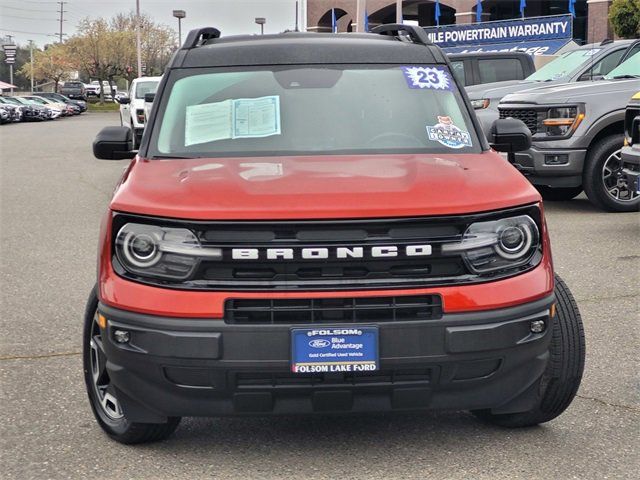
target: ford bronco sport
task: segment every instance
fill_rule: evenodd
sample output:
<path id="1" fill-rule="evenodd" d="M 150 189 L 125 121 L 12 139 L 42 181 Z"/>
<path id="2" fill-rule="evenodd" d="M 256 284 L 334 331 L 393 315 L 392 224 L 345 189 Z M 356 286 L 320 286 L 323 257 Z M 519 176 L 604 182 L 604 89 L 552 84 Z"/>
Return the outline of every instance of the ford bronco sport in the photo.
<path id="1" fill-rule="evenodd" d="M 466 97 L 452 75 L 449 61 L 419 28 L 383 24 L 371 34 L 318 34 L 296 33 L 222 38 L 213 27 L 191 31 L 161 80 L 138 153 L 133 152 L 130 128 L 106 127 L 94 141 L 94 154 L 100 159 L 134 158 L 119 182 L 102 223 L 97 284 L 87 303 L 84 331 L 84 372 L 89 399 L 98 424 L 114 439 L 125 444 L 163 439 L 174 431 L 182 416 L 367 412 L 430 409 L 469 409 L 484 420 L 511 427 L 533 425 L 553 419 L 567 408 L 579 387 L 584 361 L 584 341 L 579 313 L 567 286 L 553 273 L 550 245 L 540 195 L 519 172 L 489 147 Z M 510 152 L 530 147 L 530 132 L 519 119 L 498 119 L 491 134 L 493 149 Z"/>

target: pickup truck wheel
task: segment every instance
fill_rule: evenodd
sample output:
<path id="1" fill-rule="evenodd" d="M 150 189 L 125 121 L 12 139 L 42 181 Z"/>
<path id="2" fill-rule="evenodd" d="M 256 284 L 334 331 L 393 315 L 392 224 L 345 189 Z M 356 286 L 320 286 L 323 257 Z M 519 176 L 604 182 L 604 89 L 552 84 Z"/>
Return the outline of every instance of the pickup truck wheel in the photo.
<path id="1" fill-rule="evenodd" d="M 511 428 L 532 426 L 549 421 L 557 417 L 569 406 L 576 394 L 583 374 L 585 357 L 585 343 L 583 327 L 581 316 L 574 298 L 564 281 L 556 274 L 555 279 L 556 315 L 553 322 L 551 343 L 549 351 L 550 356 L 548 365 L 539 383 L 539 399 L 537 405 L 531 410 L 527 412 L 508 414 L 492 414 L 490 410 L 478 410 L 471 413 L 484 420 L 497 425 Z"/>
<path id="2" fill-rule="evenodd" d="M 585 168 L 583 174 L 583 183 L 585 191 L 591 202 L 595 205 L 605 210 L 615 212 L 626 212 L 637 211 L 640 207 L 640 194 L 636 193 L 628 183 L 622 169 L 621 149 L 623 144 L 623 135 L 612 135 L 605 138 L 588 151 Z"/>
<path id="3" fill-rule="evenodd" d="M 544 200 L 549 201 L 567 201 L 572 199 L 579 195 L 583 190 L 582 186 L 577 187 L 559 188 L 553 188 L 545 186 L 537 186 L 538 191 L 542 196 Z"/>
<path id="4" fill-rule="evenodd" d="M 128 420 L 117 398 L 117 394 L 111 384 L 106 366 L 106 358 L 102 341 L 103 332 L 98 323 L 98 301 L 95 286 L 91 293 L 86 307 L 84 319 L 83 352 L 83 362 L 85 383 L 92 410 L 99 425 L 107 435 L 119 443 L 128 444 L 145 443 L 163 440 L 174 432 L 180 421 L 180 417 L 169 417 L 167 422 L 150 424 L 142 423 L 135 423 Z"/>

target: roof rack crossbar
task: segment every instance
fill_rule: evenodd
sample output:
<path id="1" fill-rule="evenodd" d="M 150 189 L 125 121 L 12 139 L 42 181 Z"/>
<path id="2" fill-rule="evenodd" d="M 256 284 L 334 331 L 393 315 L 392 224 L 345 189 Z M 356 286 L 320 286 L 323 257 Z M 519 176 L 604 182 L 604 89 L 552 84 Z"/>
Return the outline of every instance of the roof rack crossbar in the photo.
<path id="1" fill-rule="evenodd" d="M 220 38 L 221 34 L 220 30 L 213 27 L 205 27 L 197 29 L 191 30 L 188 34 L 181 48 L 182 50 L 194 48 L 205 43 L 208 40 Z"/>
<path id="2" fill-rule="evenodd" d="M 374 27 L 370 32 L 383 35 L 390 35 L 400 37 L 401 32 L 405 33 L 408 38 L 414 43 L 424 45 L 428 45 L 432 44 L 426 32 L 420 27 L 412 25 L 398 24 L 385 24 Z"/>

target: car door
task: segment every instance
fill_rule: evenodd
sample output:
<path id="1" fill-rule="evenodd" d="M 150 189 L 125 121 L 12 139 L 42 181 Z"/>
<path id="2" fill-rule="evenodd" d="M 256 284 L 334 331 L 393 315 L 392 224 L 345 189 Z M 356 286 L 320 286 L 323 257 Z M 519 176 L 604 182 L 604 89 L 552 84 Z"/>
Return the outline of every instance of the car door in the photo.
<path id="1" fill-rule="evenodd" d="M 120 104 L 121 125 L 133 128 L 131 121 L 131 103 L 125 103 L 127 104 Z M 128 93 L 129 98 L 129 102 L 133 101 L 134 96 L 133 95 L 135 84 L 132 83 Z"/>

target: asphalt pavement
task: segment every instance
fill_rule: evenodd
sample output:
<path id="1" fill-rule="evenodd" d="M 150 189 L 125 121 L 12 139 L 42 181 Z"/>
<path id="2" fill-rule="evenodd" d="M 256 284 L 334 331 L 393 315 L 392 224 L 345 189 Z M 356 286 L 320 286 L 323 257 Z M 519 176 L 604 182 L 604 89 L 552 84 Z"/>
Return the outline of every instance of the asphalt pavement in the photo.
<path id="1" fill-rule="evenodd" d="M 513 431 L 483 424 L 466 412 L 358 416 L 185 419 L 173 437 L 159 444 L 129 447 L 111 442 L 96 425 L 85 396 L 80 355 L 82 314 L 86 298 L 95 280 L 98 227 L 112 190 L 127 162 L 94 160 L 90 150 L 93 137 L 103 126 L 119 124 L 117 114 L 84 114 L 78 117 L 43 123 L 2 125 L 0 131 L 0 475 L 3 479 L 62 478 L 157 479 L 171 478 L 316 479 L 514 479 L 555 478 L 603 479 L 636 478 L 640 463 L 639 322 L 640 264 L 640 218 L 638 214 L 610 214 L 596 210 L 583 195 L 571 202 L 546 204 L 556 269 L 575 293 L 585 324 L 587 348 L 586 373 L 577 398 L 561 417 L 543 426 Z"/>

